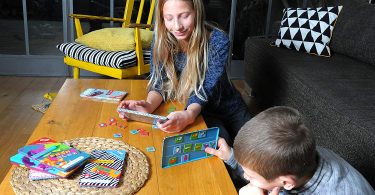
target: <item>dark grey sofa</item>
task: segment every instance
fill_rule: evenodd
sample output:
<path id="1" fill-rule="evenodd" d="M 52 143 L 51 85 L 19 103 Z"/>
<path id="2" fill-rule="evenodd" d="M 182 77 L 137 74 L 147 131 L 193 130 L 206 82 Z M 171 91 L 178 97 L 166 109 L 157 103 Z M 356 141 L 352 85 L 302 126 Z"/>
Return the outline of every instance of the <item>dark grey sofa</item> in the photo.
<path id="1" fill-rule="evenodd" d="M 375 5 L 369 5 L 367 0 L 345 5 L 339 17 L 334 30 L 330 46 L 334 54 L 329 58 L 316 56 L 287 49 L 270 46 L 271 39 L 257 38 L 247 38 L 245 52 L 245 64 L 246 80 L 254 92 L 256 105 L 262 110 L 275 105 L 287 105 L 297 108 L 305 117 L 305 123 L 313 130 L 317 140 L 317 144 L 331 149 L 342 156 L 364 175 L 371 185 L 375 187 Z"/>

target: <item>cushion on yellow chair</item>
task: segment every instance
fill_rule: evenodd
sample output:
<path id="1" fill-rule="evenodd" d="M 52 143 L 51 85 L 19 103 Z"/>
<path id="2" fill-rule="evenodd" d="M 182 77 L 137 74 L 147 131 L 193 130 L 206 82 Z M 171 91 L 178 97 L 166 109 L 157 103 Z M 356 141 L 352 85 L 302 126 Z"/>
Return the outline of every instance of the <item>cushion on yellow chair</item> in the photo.
<path id="1" fill-rule="evenodd" d="M 135 50 L 134 29 L 132 28 L 105 28 L 99 30 L 93 31 L 84 35 L 80 37 L 75 40 L 76 42 L 90 47 L 96 49 L 108 51 L 124 51 Z M 153 36 L 153 32 L 148 30 L 140 29 L 141 39 L 143 49 L 149 49 L 150 47 Z"/>
<path id="2" fill-rule="evenodd" d="M 123 51 L 107 51 L 95 49 L 89 47 L 75 42 L 71 43 L 66 43 L 58 44 L 56 47 L 66 55 L 77 60 L 83 61 L 99 65 L 107 66 L 109 67 L 122 69 L 137 65 L 137 58 L 135 50 Z M 143 50 L 143 55 L 145 64 L 148 64 L 150 61 L 151 50 Z"/>

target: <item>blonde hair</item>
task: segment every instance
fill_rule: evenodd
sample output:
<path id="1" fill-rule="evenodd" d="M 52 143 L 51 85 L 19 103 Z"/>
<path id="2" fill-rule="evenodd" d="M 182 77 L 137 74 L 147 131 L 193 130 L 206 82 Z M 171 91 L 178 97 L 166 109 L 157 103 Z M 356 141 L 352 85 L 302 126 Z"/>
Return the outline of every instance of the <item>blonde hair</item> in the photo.
<path id="1" fill-rule="evenodd" d="M 205 17 L 204 6 L 201 0 L 182 0 L 190 3 L 195 13 L 195 18 L 194 20 L 195 26 L 192 32 L 188 45 L 186 53 L 187 58 L 185 67 L 178 80 L 174 64 L 175 56 L 180 49 L 177 39 L 166 28 L 164 22 L 162 10 L 164 5 L 167 0 L 159 0 L 157 6 L 155 28 L 155 37 L 153 51 L 153 56 L 154 72 L 151 76 L 151 78 L 147 88 L 156 87 L 156 83 L 161 81 L 161 85 L 159 90 L 163 90 L 165 93 L 163 95 L 164 100 L 177 100 L 181 102 L 185 102 L 193 91 L 200 100 L 207 101 L 207 97 L 203 89 L 203 83 L 205 78 L 205 74 L 208 67 L 208 56 L 209 26 L 205 22 Z M 162 72 L 165 72 L 167 79 L 163 80 Z"/>

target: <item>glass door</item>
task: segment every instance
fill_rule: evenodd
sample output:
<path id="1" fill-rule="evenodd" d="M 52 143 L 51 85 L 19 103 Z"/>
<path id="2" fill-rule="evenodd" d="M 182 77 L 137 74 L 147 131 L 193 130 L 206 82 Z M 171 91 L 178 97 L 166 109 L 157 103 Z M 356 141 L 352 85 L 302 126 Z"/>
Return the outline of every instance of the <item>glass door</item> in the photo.
<path id="1" fill-rule="evenodd" d="M 63 55 L 55 46 L 61 43 L 74 41 L 75 35 L 73 21 L 69 16 L 70 13 L 74 13 L 115 17 L 122 18 L 126 0 L 24 0 L 0 0 L 0 75 L 51 76 L 71 76 L 72 72 L 70 68 L 63 63 Z M 215 22 L 225 30 L 229 30 L 229 15 L 231 10 L 229 1 L 225 0 L 210 0 L 205 2 L 208 19 Z M 116 27 L 120 25 L 107 22 L 103 23 L 96 21 L 81 21 L 85 33 L 105 27 Z M 86 76 L 90 76 L 94 74 L 82 70 L 81 75 Z M 135 1 L 136 8 L 140 1 Z M 145 10 L 149 4 L 147 1 Z"/>

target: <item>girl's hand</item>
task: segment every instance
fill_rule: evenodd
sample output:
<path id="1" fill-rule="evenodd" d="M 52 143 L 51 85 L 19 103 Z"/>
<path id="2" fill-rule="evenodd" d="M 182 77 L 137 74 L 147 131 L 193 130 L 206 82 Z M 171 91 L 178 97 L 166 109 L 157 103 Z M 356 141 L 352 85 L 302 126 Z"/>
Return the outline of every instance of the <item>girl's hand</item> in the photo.
<path id="1" fill-rule="evenodd" d="M 231 148 L 226 142 L 223 138 L 220 137 L 218 140 L 218 150 L 217 150 L 213 148 L 207 147 L 205 150 L 205 152 L 216 156 L 225 161 L 229 160 L 231 155 Z"/>
<path id="2" fill-rule="evenodd" d="M 149 113 L 150 105 L 149 103 L 143 100 L 124 100 L 119 103 L 118 108 L 121 108 L 133 110 L 141 112 Z M 129 118 L 123 113 L 122 113 L 118 112 L 120 118 Z"/>
<path id="3" fill-rule="evenodd" d="M 185 111 L 178 111 L 170 113 L 167 117 L 169 120 L 161 124 L 158 122 L 157 124 L 159 129 L 168 133 L 173 133 L 182 131 L 184 128 L 195 121 L 195 115 L 188 110 L 183 110 Z"/>

